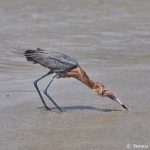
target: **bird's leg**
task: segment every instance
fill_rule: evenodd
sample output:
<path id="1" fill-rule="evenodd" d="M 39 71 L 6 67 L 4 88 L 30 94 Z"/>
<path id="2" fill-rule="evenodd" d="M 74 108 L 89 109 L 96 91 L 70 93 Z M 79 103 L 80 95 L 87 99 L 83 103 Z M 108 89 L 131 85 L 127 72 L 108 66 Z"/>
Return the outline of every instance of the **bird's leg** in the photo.
<path id="1" fill-rule="evenodd" d="M 54 72 L 49 71 L 49 72 L 41 77 L 34 81 L 34 85 L 40 97 L 45 109 L 47 110 L 51 110 L 50 109 L 46 104 L 43 98 L 37 85 L 38 81 L 39 81 L 45 77 L 53 73 Z"/>
<path id="2" fill-rule="evenodd" d="M 57 108 L 59 111 L 63 111 L 62 110 L 55 102 L 47 92 L 48 89 L 53 80 L 57 77 L 57 74 L 55 74 L 49 83 L 44 91 L 44 93 L 51 101 Z"/>

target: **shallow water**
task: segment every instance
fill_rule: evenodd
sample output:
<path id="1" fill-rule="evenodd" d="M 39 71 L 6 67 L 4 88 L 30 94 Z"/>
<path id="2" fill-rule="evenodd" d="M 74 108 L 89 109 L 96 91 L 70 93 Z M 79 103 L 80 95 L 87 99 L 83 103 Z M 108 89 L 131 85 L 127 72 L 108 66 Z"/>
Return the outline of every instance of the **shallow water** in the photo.
<path id="1" fill-rule="evenodd" d="M 135 149 L 132 144 L 149 145 L 150 133 L 149 123 L 150 109 L 149 90 L 150 84 L 149 80 L 150 66 L 150 2 L 147 0 L 125 0 L 97 0 L 93 1 L 89 0 L 81 0 L 71 1 L 67 0 L 57 1 L 59 0 L 50 1 L 46 0 L 42 1 L 36 0 L 24 1 L 15 0 L 13 1 L 8 0 L 4 1 L 0 1 L 0 69 L 0 93 L 1 97 L 0 102 L 0 118 L 2 123 L 0 125 L 0 149 L 7 150 L 12 149 L 16 150 L 37 149 L 71 150 L 83 149 L 87 150 L 112 149 L 118 150 L 123 149 L 127 149 L 127 144 L 130 144 L 132 149 Z M 19 47 L 24 48 L 35 48 L 39 47 L 52 51 L 58 51 L 67 54 L 76 58 L 92 79 L 103 83 L 114 90 L 119 96 L 122 101 L 132 110 L 128 112 L 122 110 L 118 104 L 114 103 L 110 100 L 98 97 L 86 87 L 80 83 L 72 79 L 64 79 L 56 80 L 51 88 L 53 96 L 58 104 L 64 108 L 65 112 L 59 114 L 55 109 L 51 112 L 41 111 L 34 109 L 42 104 L 32 84 L 35 79 L 47 72 L 47 69 L 28 63 L 22 55 L 13 52 Z M 49 80 L 47 77 L 40 85 L 42 91 Z M 48 105 L 53 107 L 51 103 L 47 101 Z"/>

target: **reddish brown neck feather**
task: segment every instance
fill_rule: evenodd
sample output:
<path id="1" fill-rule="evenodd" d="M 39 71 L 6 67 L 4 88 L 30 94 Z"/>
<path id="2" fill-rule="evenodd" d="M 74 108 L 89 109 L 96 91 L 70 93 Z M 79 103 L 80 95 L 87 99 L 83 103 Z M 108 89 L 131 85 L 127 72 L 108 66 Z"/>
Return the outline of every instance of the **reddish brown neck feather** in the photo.
<path id="1" fill-rule="evenodd" d="M 64 73 L 62 77 L 72 77 L 80 81 L 86 85 L 90 88 L 94 90 L 95 90 L 98 95 L 103 95 L 103 91 L 105 87 L 100 83 L 96 82 L 94 82 L 90 79 L 86 73 L 82 68 L 78 67 L 78 68 L 72 70 L 72 71 L 65 73 Z"/>

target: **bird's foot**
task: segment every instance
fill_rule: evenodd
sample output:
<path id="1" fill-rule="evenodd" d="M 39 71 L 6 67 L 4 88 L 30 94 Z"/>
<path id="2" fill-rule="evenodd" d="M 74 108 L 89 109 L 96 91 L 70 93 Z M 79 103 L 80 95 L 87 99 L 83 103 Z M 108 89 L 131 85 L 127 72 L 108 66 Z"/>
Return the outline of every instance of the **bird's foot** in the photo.
<path id="1" fill-rule="evenodd" d="M 37 107 L 38 110 L 46 110 L 50 111 L 52 109 L 46 106 L 40 106 L 42 107 Z"/>

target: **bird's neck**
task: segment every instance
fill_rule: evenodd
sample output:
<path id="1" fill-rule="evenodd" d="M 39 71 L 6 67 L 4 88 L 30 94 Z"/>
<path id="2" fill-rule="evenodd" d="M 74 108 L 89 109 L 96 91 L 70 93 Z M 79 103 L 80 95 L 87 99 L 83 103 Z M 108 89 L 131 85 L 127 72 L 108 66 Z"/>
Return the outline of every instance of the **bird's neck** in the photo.
<path id="1" fill-rule="evenodd" d="M 85 84 L 90 88 L 92 89 L 96 89 L 97 87 L 97 83 L 91 80 L 84 70 L 82 68 L 78 69 L 80 70 L 79 74 L 80 75 L 76 78 Z"/>
<path id="2" fill-rule="evenodd" d="M 101 83 L 95 82 L 90 79 L 86 73 L 82 68 L 78 67 L 78 68 L 72 70 L 71 72 L 67 73 L 67 76 L 65 77 L 73 77 L 80 81 L 86 85 L 90 88 L 94 90 L 98 95 L 102 95 L 102 94 L 104 87 Z"/>
<path id="3" fill-rule="evenodd" d="M 102 96 L 103 94 L 104 87 L 103 84 L 99 83 L 100 82 L 95 82 L 91 79 L 89 77 L 83 69 L 81 69 L 81 75 L 79 79 L 81 79 L 79 80 L 88 86 L 88 87 L 94 90 L 97 94 Z"/>

